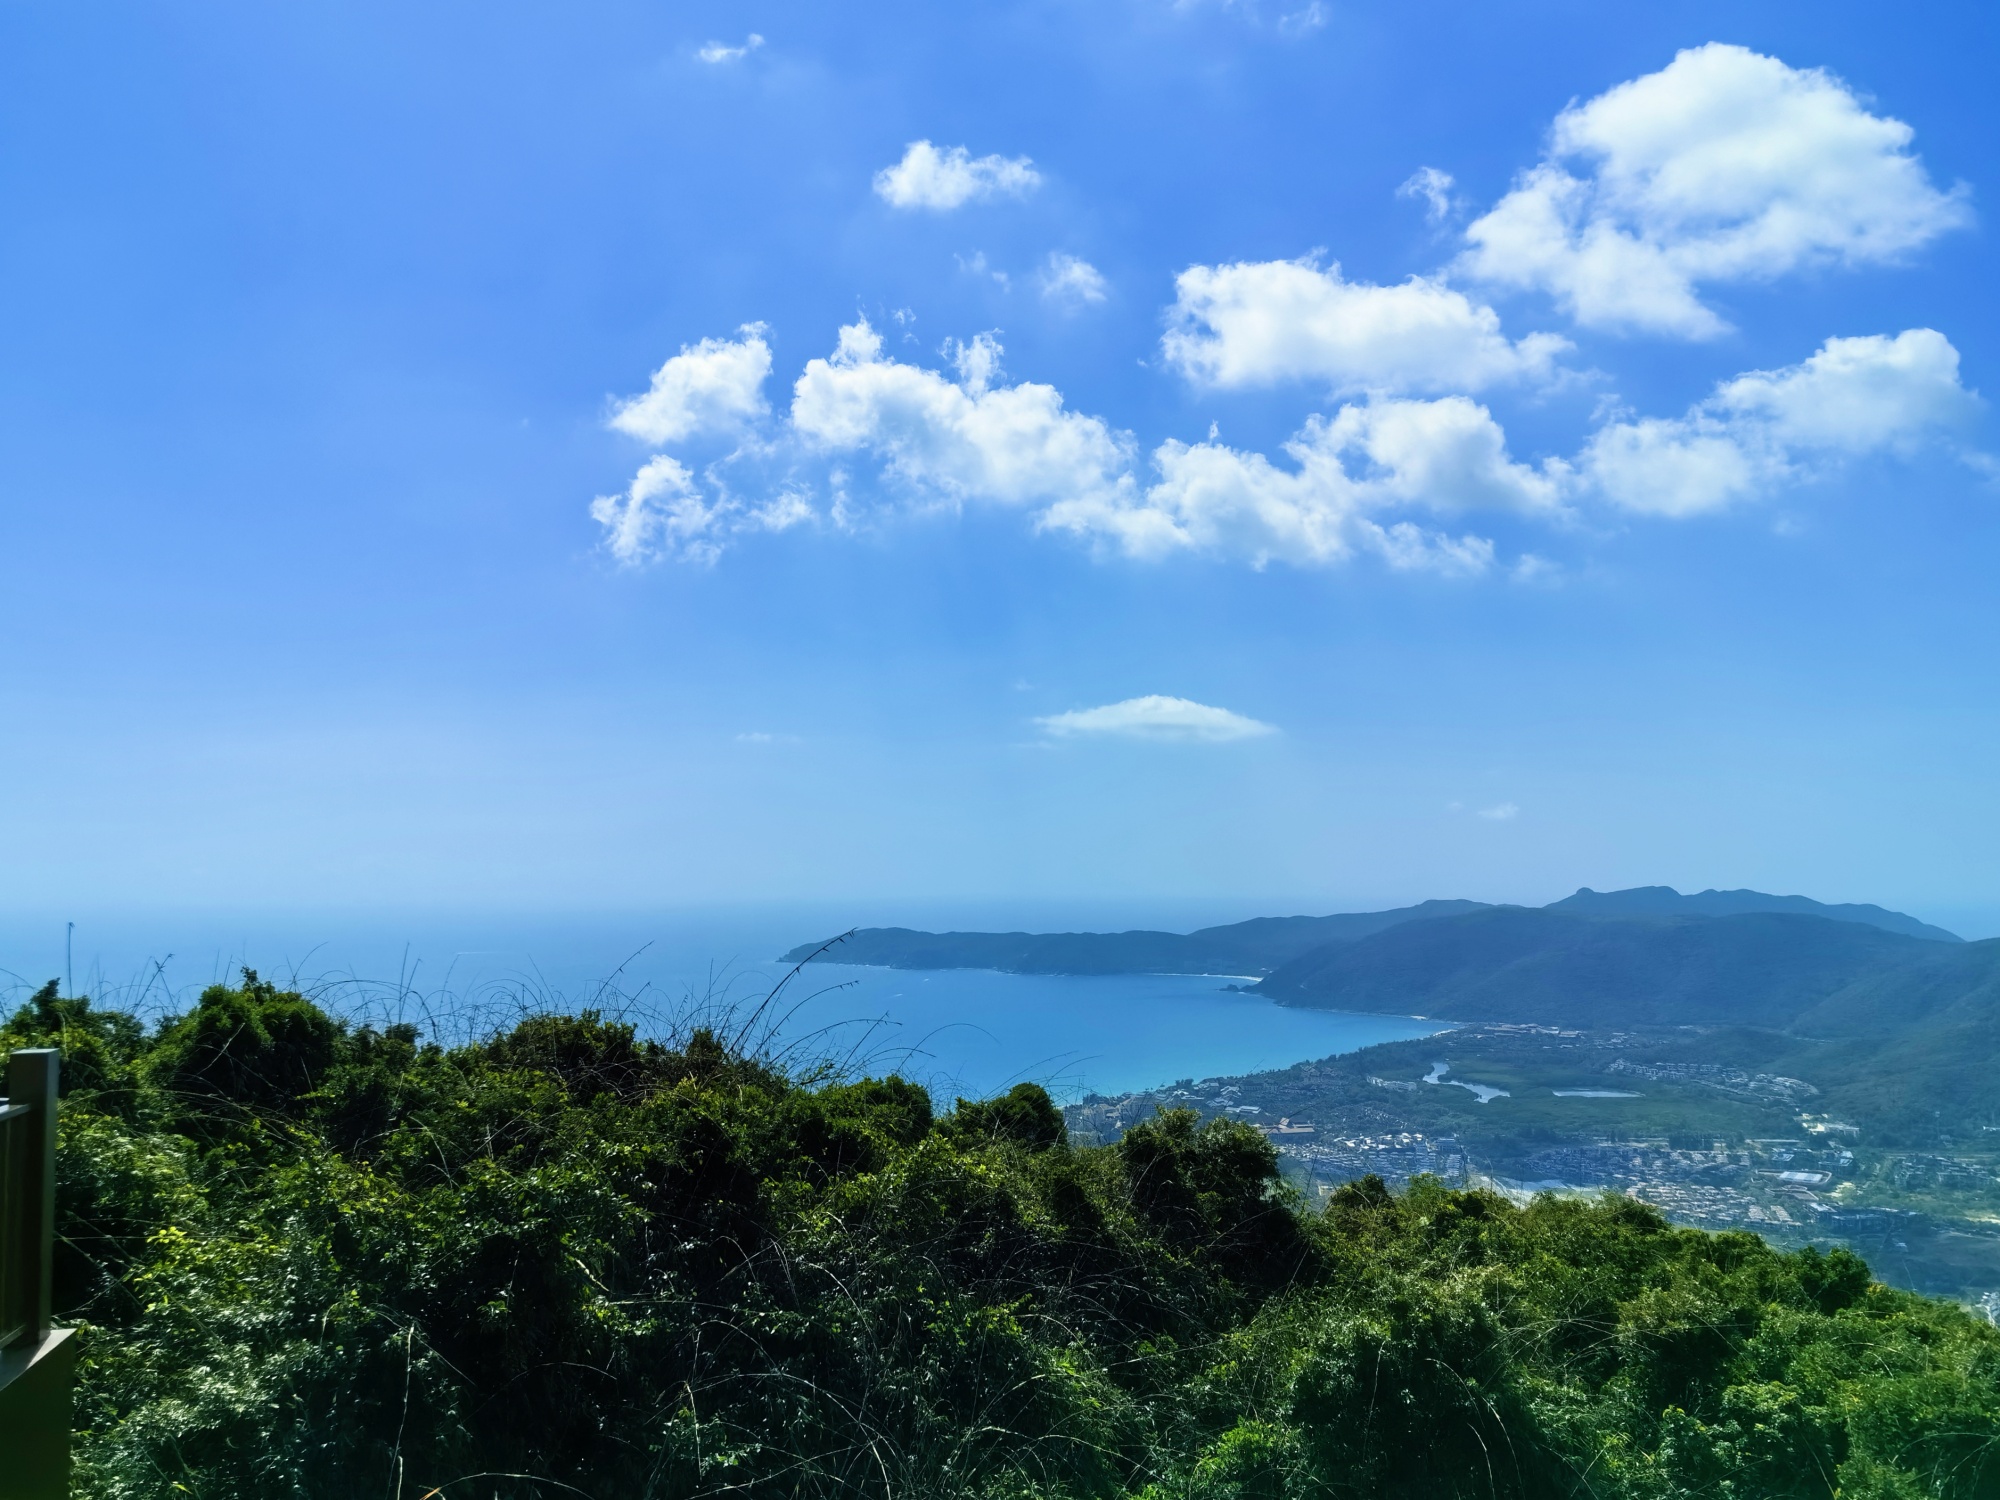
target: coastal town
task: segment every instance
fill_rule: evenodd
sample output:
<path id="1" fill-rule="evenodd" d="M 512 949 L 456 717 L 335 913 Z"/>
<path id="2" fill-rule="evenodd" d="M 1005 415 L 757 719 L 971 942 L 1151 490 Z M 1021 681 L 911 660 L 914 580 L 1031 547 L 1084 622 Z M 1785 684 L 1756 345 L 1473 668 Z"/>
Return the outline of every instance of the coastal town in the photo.
<path id="1" fill-rule="evenodd" d="M 1766 1121 L 1782 1109 L 1791 1133 L 1688 1138 L 1686 1131 L 1537 1140 L 1494 1132 L 1495 1115 L 1479 1140 L 1462 1130 L 1427 1128 L 1417 1107 L 1456 1083 L 1478 1104 L 1512 1097 L 1509 1090 L 1453 1079 L 1443 1062 L 1416 1080 L 1364 1073 L 1345 1088 L 1324 1088 L 1311 1114 L 1299 1110 L 1295 1071 L 1225 1080 L 1183 1081 L 1165 1089 L 1081 1100 L 1066 1111 L 1074 1136 L 1106 1141 L 1160 1109 L 1183 1108 L 1243 1122 L 1272 1141 L 1287 1179 L 1309 1203 L 1325 1202 L 1341 1185 L 1372 1175 L 1399 1190 L 1424 1173 L 1452 1186 L 1487 1188 L 1524 1204 L 1540 1193 L 1590 1198 L 1609 1192 L 1651 1205 L 1677 1226 L 1754 1232 L 1785 1247 L 1844 1245 L 1863 1255 L 1884 1277 L 2000 1315 L 2000 1154 L 1982 1151 L 1902 1151 L 1869 1147 L 1853 1125 L 1800 1109 L 1817 1091 L 1800 1080 L 1712 1066 L 1614 1061 L 1603 1070 L 1612 1077 L 1759 1104 Z M 1547 1089 L 1549 1096 L 1638 1099 L 1637 1091 L 1602 1088 Z"/>

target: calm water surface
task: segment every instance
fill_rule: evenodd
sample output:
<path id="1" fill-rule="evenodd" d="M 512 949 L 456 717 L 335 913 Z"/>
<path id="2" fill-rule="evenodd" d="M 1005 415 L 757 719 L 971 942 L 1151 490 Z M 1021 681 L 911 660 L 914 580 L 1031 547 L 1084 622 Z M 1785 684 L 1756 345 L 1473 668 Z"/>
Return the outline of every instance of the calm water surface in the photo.
<path id="1" fill-rule="evenodd" d="M 241 919 L 92 914 L 78 924 L 72 963 L 78 990 L 157 1016 L 188 1008 L 206 983 L 232 981 L 242 964 L 315 994 L 329 1008 L 358 1018 L 414 1021 L 439 1040 L 461 1040 L 507 1023 L 524 1009 L 599 1007 L 661 1035 L 708 1018 L 801 1065 L 827 1059 L 850 1070 L 901 1071 L 942 1095 L 980 1096 L 1029 1079 L 1070 1098 L 1274 1067 L 1437 1031 L 1435 1024 L 1404 1018 L 1290 1009 L 1224 989 L 1227 976 L 1023 976 L 984 971 L 897 971 L 816 962 L 763 1004 L 788 971 L 773 955 L 846 925 L 916 925 L 944 929 L 1112 930 L 1146 924 L 1143 914 L 979 911 L 851 913 L 819 908 L 768 907 L 597 918 L 397 918 L 311 915 Z M 0 1005 L 14 1002 L 65 964 L 61 921 L 0 921 Z"/>
<path id="2" fill-rule="evenodd" d="M 1021 1079 L 1042 1082 L 1063 1095 L 1124 1092 L 1183 1079 L 1245 1073 L 1436 1032 L 1437 1025 L 1407 1018 L 1292 1009 L 1259 997 L 1225 991 L 1221 977 L 1152 975 L 1075 977 L 1014 975 L 985 971 L 900 971 L 829 966 L 815 976 L 820 984 L 845 981 L 853 987 L 821 996 L 803 1007 L 787 1028 L 795 1034 L 838 1019 L 881 1016 L 879 1027 L 834 1027 L 943 1095 L 991 1093 Z"/>

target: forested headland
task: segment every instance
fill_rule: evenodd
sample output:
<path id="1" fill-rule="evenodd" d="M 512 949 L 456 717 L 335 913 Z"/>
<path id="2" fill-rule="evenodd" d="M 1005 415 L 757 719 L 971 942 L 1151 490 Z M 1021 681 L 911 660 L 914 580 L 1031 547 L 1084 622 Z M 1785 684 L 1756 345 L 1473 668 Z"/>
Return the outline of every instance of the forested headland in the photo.
<path id="1" fill-rule="evenodd" d="M 77 1404 L 78 1493 L 109 1497 L 590 1496 L 1237 1497 L 1967 1497 L 2000 1494 L 2000 1332 L 1956 1306 L 1881 1286 L 1852 1254 L 1781 1254 L 1753 1235 L 1680 1230 L 1631 1200 L 1510 1202 L 1420 1178 L 1402 1195 L 1364 1178 L 1310 1213 L 1285 1189 L 1270 1142 L 1242 1123 L 1161 1112 L 1108 1145 L 1078 1146 L 1039 1087 L 945 1108 L 913 1083 L 788 1069 L 700 1028 L 657 1042 L 599 1013 L 531 1015 L 481 1041 L 447 1048 L 404 1026 L 355 1026 L 249 973 L 157 1026 L 44 988 L 0 1030 L 0 1050 L 54 1044 L 64 1051 L 57 1290 L 61 1318 L 86 1328 Z"/>

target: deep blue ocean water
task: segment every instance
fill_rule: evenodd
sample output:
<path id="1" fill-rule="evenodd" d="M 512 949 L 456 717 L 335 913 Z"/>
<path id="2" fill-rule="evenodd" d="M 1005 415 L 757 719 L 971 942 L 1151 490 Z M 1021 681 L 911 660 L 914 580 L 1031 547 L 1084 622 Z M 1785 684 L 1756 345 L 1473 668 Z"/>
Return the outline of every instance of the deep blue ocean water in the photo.
<path id="1" fill-rule="evenodd" d="M 157 1016 L 188 1007 L 205 984 L 234 978 L 242 965 L 314 994 L 332 1010 L 362 1019 L 415 1021 L 427 1034 L 448 1042 L 479 1035 L 530 1009 L 598 1007 L 665 1037 L 702 1021 L 719 1026 L 801 1068 L 824 1062 L 846 1072 L 899 1072 L 930 1085 L 939 1098 L 986 1095 L 1022 1080 L 1042 1082 L 1065 1099 L 1270 1068 L 1436 1031 L 1437 1025 L 1413 1019 L 1292 1009 L 1223 989 L 1230 976 L 1022 976 L 983 971 L 895 971 L 815 961 L 792 979 L 775 957 L 795 945 L 862 922 L 948 928 L 1109 930 L 1138 925 L 1188 927 L 1250 913 L 1079 911 L 1059 908 L 866 912 L 772 906 L 600 917 L 393 917 L 350 915 L 87 914 L 78 924 L 70 958 L 77 990 Z M 65 966 L 63 921 L 0 918 L 0 1005 L 10 1005 Z"/>

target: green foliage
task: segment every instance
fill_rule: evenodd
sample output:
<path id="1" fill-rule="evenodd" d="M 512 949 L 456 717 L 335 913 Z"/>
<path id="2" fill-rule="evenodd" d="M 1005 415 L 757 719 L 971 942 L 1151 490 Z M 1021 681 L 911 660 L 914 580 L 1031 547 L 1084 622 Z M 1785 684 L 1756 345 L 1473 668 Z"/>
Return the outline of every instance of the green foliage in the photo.
<path id="1" fill-rule="evenodd" d="M 0 1032 L 8 1051 L 17 1046 L 60 1048 L 63 1058 L 61 1089 L 65 1097 L 74 1096 L 100 1110 L 129 1112 L 135 1100 L 128 1067 L 146 1046 L 145 1030 L 135 1018 L 122 1012 L 93 1010 L 87 998 L 60 998 L 58 981 L 52 979 L 35 992 Z"/>
<path id="2" fill-rule="evenodd" d="M 1040 1084 L 1023 1083 L 1014 1085 L 1008 1092 L 988 1101 L 959 1100 L 950 1123 L 951 1134 L 970 1145 L 1003 1140 L 1014 1141 L 1032 1152 L 1066 1144 L 1067 1128 L 1061 1112 Z"/>
<path id="3" fill-rule="evenodd" d="M 697 1032 L 670 1046 L 596 1014 L 532 1017 L 481 1044 L 445 1050 L 404 1027 L 354 1029 L 249 974 L 156 1031 L 45 988 L 0 1029 L 0 1050 L 55 1042 L 69 1059 L 60 1143 L 60 1303 L 88 1328 L 78 1403 L 79 1493 L 125 1497 L 772 1496 L 1121 1497 L 1155 1500 L 1435 1500 L 1439 1497 L 1970 1497 L 2000 1494 L 2000 1334 L 1957 1308 L 1880 1287 L 1851 1253 L 1782 1255 L 1754 1237 L 1680 1231 L 1630 1200 L 1510 1202 L 1420 1179 L 1401 1195 L 1365 1178 L 1308 1216 L 1281 1185 L 1271 1144 L 1245 1125 L 1166 1111 L 1105 1148 L 1069 1145 L 1053 1102 L 1032 1084 L 935 1118 L 927 1093 L 900 1078 L 804 1083 Z"/>
<path id="4" fill-rule="evenodd" d="M 188 1119 L 207 1125 L 254 1121 L 256 1110 L 286 1110 L 313 1089 L 334 1062 L 340 1030 L 323 1012 L 296 994 L 284 992 L 245 969 L 240 990 L 214 985 L 204 992 L 195 1011 L 168 1024 L 146 1058 L 146 1073 Z"/>

